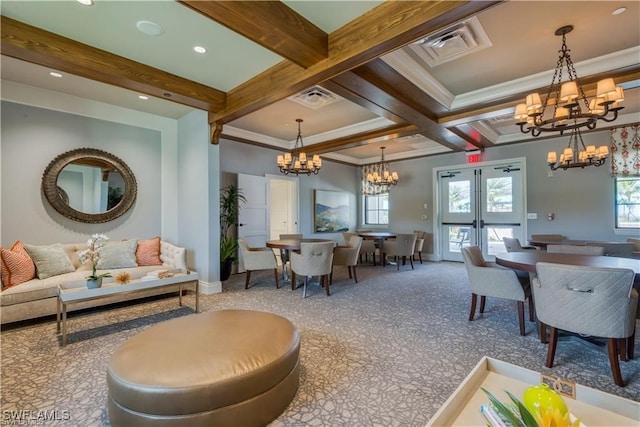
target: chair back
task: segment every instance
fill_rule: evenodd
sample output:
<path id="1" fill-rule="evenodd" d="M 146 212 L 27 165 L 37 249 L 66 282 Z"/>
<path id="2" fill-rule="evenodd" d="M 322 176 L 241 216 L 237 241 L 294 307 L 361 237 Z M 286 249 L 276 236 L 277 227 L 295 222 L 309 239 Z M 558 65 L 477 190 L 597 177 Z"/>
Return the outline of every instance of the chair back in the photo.
<path id="1" fill-rule="evenodd" d="M 427 233 L 425 231 L 417 230 L 413 230 L 414 234 L 416 234 L 416 238 L 415 249 L 414 247 L 415 252 L 420 252 L 423 250 L 425 238 Z"/>
<path id="2" fill-rule="evenodd" d="M 597 255 L 601 256 L 604 255 L 604 248 L 597 246 L 587 246 L 565 245 L 547 245 L 547 252 L 550 253 L 580 254 L 583 255 Z"/>
<path id="3" fill-rule="evenodd" d="M 472 293 L 479 295 L 509 299 L 523 302 L 526 298 L 524 287 L 513 270 L 488 263 L 484 260 L 480 247 L 476 246 L 461 247 L 463 258 L 469 281 L 470 288 Z"/>
<path id="4" fill-rule="evenodd" d="M 503 241 L 507 252 L 519 252 L 524 251 L 519 240 L 520 239 L 515 238 L 503 237 Z"/>
<path id="5" fill-rule="evenodd" d="M 331 268 L 333 261 L 333 253 L 335 242 L 329 242 L 307 243 L 303 242 L 300 246 L 300 254 L 291 253 L 291 266 L 294 272 L 299 275 L 316 276 L 327 275 L 331 273 Z"/>
<path id="6" fill-rule="evenodd" d="M 414 252 L 417 236 L 414 232 L 409 234 L 397 234 L 396 239 L 388 242 L 383 243 L 384 252 L 388 255 L 403 256 L 412 256 Z"/>
<path id="7" fill-rule="evenodd" d="M 565 240 L 565 236 L 560 234 L 532 234 L 530 240 L 539 241 L 560 241 Z"/>
<path id="8" fill-rule="evenodd" d="M 635 275 L 634 270 L 624 269 L 578 266 L 539 262 L 536 266 L 537 274 L 532 286 L 538 320 L 545 324 L 563 330 L 576 333 L 608 338 L 627 338 L 633 334 L 639 293 L 632 287 Z"/>
<path id="9" fill-rule="evenodd" d="M 303 234 L 280 234 L 279 237 L 281 240 L 288 239 L 292 239 L 299 240 L 303 239 Z"/>
<path id="10" fill-rule="evenodd" d="M 353 232 L 343 232 L 342 234 L 344 241 L 346 245 L 349 245 L 349 242 L 352 236 L 357 236 L 357 234 Z"/>
<path id="11" fill-rule="evenodd" d="M 463 247 L 461 250 L 463 257 L 464 264 L 469 272 L 469 267 L 485 267 L 486 263 L 483 257 L 481 249 L 477 246 L 469 246 L 467 247 Z"/>
<path id="12" fill-rule="evenodd" d="M 596 247 L 599 246 L 603 248 L 605 256 L 621 257 L 626 258 L 632 258 L 635 247 L 635 244 L 631 242 L 586 242 L 586 246 L 592 246 Z"/>
<path id="13" fill-rule="evenodd" d="M 634 252 L 640 252 L 640 239 L 631 238 L 627 238 L 627 243 L 633 243 L 634 245 Z"/>

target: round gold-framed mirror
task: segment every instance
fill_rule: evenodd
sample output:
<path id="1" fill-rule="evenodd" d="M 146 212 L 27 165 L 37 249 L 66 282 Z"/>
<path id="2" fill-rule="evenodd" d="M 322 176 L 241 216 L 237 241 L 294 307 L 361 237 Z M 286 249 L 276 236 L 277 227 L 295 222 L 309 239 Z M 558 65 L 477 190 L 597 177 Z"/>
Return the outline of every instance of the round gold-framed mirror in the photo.
<path id="1" fill-rule="evenodd" d="M 123 160 L 105 151 L 89 148 L 81 148 L 63 153 L 51 161 L 43 173 L 42 188 L 46 199 L 56 211 L 67 218 L 84 223 L 102 223 L 112 221 L 127 212 L 135 202 L 137 195 L 137 186 L 135 178 L 131 170 Z"/>

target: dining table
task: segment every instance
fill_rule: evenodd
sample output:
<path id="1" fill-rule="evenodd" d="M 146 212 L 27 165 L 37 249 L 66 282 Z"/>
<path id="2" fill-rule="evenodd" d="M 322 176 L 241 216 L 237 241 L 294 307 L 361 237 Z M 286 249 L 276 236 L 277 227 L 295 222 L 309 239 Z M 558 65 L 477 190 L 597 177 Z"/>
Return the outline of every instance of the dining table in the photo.
<path id="1" fill-rule="evenodd" d="M 499 265 L 516 270 L 524 271 L 536 274 L 536 264 L 540 262 L 582 266 L 610 268 L 625 268 L 635 271 L 635 277 L 633 287 L 640 293 L 640 260 L 628 258 L 576 254 L 554 253 L 550 253 L 543 251 L 523 251 L 519 252 L 500 253 L 495 255 L 495 262 Z M 539 325 L 539 332 L 541 341 L 546 342 L 547 336 L 546 327 Z M 640 318 L 640 310 L 637 310 L 636 318 Z"/>
<path id="2" fill-rule="evenodd" d="M 560 240 L 550 240 L 536 239 L 528 240 L 528 245 L 535 246 L 544 249 L 549 245 L 568 245 L 581 246 L 585 246 L 587 241 L 592 241 L 590 240 L 564 239 Z"/>
<path id="3" fill-rule="evenodd" d="M 396 233 L 387 232 L 379 231 L 368 231 L 364 232 L 359 232 L 356 234 L 364 239 L 370 239 L 376 241 L 376 246 L 380 251 L 380 263 L 382 266 L 384 261 L 382 258 L 382 253 L 383 241 L 387 239 L 393 239 L 397 237 Z M 375 264 L 375 253 L 373 254 L 374 260 L 374 266 Z"/>

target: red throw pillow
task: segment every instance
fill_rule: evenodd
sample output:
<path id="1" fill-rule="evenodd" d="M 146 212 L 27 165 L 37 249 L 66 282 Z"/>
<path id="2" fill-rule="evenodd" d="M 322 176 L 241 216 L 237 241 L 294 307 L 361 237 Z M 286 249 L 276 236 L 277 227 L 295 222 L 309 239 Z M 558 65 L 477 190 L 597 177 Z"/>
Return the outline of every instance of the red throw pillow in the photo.
<path id="1" fill-rule="evenodd" d="M 2 287 L 3 290 L 27 281 L 34 278 L 36 272 L 34 263 L 24 248 L 23 244 L 17 240 L 10 249 L 0 248 L 1 267 Z"/>
<path id="2" fill-rule="evenodd" d="M 160 236 L 152 239 L 146 240 L 138 240 L 136 252 L 136 261 L 139 266 L 145 266 L 162 265 L 162 262 L 160 258 Z"/>

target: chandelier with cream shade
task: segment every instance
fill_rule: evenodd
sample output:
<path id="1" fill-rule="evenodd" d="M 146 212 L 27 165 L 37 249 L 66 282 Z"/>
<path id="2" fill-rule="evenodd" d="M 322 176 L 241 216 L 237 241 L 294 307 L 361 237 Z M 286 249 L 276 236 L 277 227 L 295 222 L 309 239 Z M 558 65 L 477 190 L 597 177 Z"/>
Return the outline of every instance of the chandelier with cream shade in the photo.
<path id="1" fill-rule="evenodd" d="M 298 133 L 296 139 L 294 148 L 292 152 L 288 152 L 277 156 L 277 164 L 281 173 L 286 175 L 291 174 L 299 175 L 300 174 L 308 175 L 315 174 L 317 175 L 322 166 L 322 161 L 319 155 L 314 155 L 309 159 L 303 150 L 304 148 L 301 133 L 301 127 L 302 119 L 296 119 L 298 126 Z"/>
<path id="2" fill-rule="evenodd" d="M 556 152 L 552 151 L 547 154 L 547 162 L 552 170 L 574 168 L 583 168 L 589 166 L 600 166 L 604 164 L 609 152 L 608 148 L 605 144 L 598 147 L 591 145 L 585 146 L 579 127 L 572 130 L 568 145 L 563 151 L 558 159 Z"/>
<path id="3" fill-rule="evenodd" d="M 371 167 L 367 174 L 366 179 L 368 183 L 375 185 L 386 187 L 394 186 L 398 183 L 399 177 L 397 172 L 390 172 L 388 164 L 384 159 L 384 149 L 387 148 L 383 146 L 381 149 L 382 152 L 381 157 L 381 161 Z"/>
<path id="4" fill-rule="evenodd" d="M 516 123 L 523 133 L 531 133 L 534 137 L 538 136 L 543 132 L 559 132 L 561 136 L 564 131 L 582 128 L 594 129 L 598 121 L 612 122 L 617 119 L 618 111 L 625 107 L 618 106 L 625 99 L 622 87 L 616 86 L 612 78 L 606 78 L 597 82 L 596 96 L 588 100 L 582 87 L 578 81 L 578 77 L 566 44 L 566 34 L 573 30 L 573 26 L 569 25 L 557 29 L 555 34 L 562 37 L 562 45 L 553 78 L 543 102 L 539 93 L 528 94 L 524 103 L 516 106 L 515 115 Z M 563 69 L 566 69 L 568 81 L 563 82 Z M 572 138 L 580 135 L 572 134 Z"/>

